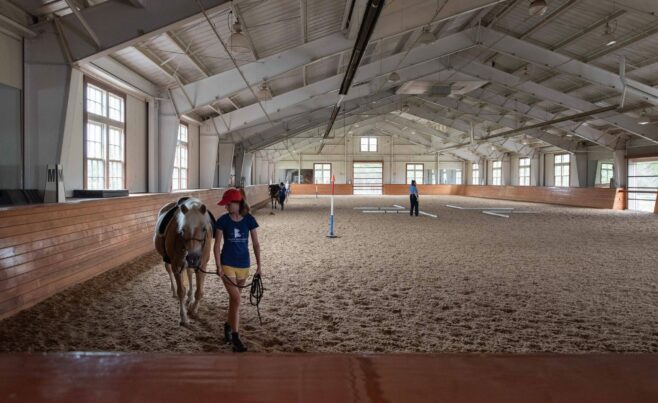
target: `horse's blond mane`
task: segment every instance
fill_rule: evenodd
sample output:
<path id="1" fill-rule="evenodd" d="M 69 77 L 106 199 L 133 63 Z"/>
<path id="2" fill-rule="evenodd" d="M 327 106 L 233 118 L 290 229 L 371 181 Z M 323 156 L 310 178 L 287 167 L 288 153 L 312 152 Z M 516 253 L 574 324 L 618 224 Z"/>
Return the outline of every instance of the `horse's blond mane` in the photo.
<path id="1" fill-rule="evenodd" d="M 205 220 L 207 216 L 206 214 L 202 214 L 199 210 L 203 205 L 203 203 L 197 200 L 188 200 L 183 204 L 190 210 L 185 214 L 180 210 L 178 216 L 178 231 L 182 231 L 186 224 L 189 225 L 205 225 L 206 221 Z M 192 222 L 192 217 L 197 218 L 196 222 Z M 183 208 L 181 205 L 181 210 Z M 193 214 L 196 212 L 198 214 Z"/>

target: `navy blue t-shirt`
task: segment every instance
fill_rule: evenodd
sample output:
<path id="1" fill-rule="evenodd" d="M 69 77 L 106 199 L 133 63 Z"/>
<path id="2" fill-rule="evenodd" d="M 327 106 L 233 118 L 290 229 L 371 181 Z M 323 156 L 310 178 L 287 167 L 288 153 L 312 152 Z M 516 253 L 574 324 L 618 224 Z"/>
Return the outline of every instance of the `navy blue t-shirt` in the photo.
<path id="1" fill-rule="evenodd" d="M 254 217 L 250 214 L 245 215 L 241 220 L 237 222 L 230 218 L 229 214 L 227 213 L 218 218 L 216 222 L 216 229 L 221 230 L 223 234 L 223 238 L 224 242 L 220 256 L 222 265 L 232 266 L 238 268 L 250 268 L 250 257 L 248 245 L 249 235 L 251 230 L 259 226 Z"/>

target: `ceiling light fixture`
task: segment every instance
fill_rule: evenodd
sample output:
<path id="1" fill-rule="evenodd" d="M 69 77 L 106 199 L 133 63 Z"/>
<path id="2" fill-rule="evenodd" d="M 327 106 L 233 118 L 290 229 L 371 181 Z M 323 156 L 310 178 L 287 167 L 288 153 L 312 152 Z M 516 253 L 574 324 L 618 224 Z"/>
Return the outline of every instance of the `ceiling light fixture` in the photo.
<path id="1" fill-rule="evenodd" d="M 604 33 L 604 41 L 606 46 L 611 46 L 616 44 L 617 42 L 615 35 L 615 32 L 617 28 L 617 21 L 615 20 L 611 26 L 610 22 L 606 22 Z"/>
<path id="2" fill-rule="evenodd" d="M 400 80 L 400 76 L 397 72 L 393 72 L 389 74 L 388 78 L 388 82 L 396 82 Z"/>
<path id="3" fill-rule="evenodd" d="M 651 122 L 646 112 L 646 109 L 643 109 L 642 114 L 641 112 L 640 118 L 638 122 L 638 124 L 642 125 L 646 125 L 650 123 Z"/>
<path id="4" fill-rule="evenodd" d="M 272 99 L 272 93 L 269 87 L 266 82 L 263 82 L 260 87 L 256 93 L 256 95 L 259 101 L 268 101 Z"/>
<path id="5" fill-rule="evenodd" d="M 436 37 L 435 36 L 430 30 L 430 26 L 426 26 L 422 28 L 422 32 L 417 41 L 417 43 L 424 45 L 426 45 L 436 41 Z"/>
<path id="6" fill-rule="evenodd" d="M 545 0 L 532 0 L 530 3 L 528 10 L 529 15 L 534 16 L 541 16 L 545 14 L 548 8 L 547 4 Z"/>
<path id="7" fill-rule="evenodd" d="M 236 19 L 230 28 L 231 34 L 229 40 L 229 47 L 232 52 L 239 54 L 251 53 L 251 47 L 248 39 L 242 32 L 242 28 L 240 22 Z"/>

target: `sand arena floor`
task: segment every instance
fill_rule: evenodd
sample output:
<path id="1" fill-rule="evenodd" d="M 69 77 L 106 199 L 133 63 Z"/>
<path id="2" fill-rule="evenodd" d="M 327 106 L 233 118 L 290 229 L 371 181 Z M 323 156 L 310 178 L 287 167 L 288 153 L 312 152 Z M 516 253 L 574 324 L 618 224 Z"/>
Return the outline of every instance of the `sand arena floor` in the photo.
<path id="1" fill-rule="evenodd" d="M 337 197 L 336 239 L 326 240 L 329 198 L 293 198 L 286 208 L 271 215 L 269 208 L 256 211 L 264 260 L 265 297 L 261 305 L 264 324 L 259 326 L 255 308 L 249 306 L 247 292 L 243 293 L 242 334 L 251 351 L 290 352 L 658 352 L 658 215 L 628 212 L 616 212 L 456 197 L 421 197 L 421 209 L 439 215 L 438 219 L 400 214 L 364 214 L 353 207 L 407 205 L 407 197 Z M 228 298 L 217 277 L 208 277 L 199 320 L 194 320 L 192 329 L 179 327 L 178 302 L 170 294 L 168 275 L 154 252 L 57 295 L 0 323 L 0 351 L 231 351 L 221 343 L 221 327 L 225 319 Z M 449 209 L 446 204 L 465 206 L 512 206 L 533 214 L 517 214 L 507 219 L 488 216 L 476 211 Z"/>

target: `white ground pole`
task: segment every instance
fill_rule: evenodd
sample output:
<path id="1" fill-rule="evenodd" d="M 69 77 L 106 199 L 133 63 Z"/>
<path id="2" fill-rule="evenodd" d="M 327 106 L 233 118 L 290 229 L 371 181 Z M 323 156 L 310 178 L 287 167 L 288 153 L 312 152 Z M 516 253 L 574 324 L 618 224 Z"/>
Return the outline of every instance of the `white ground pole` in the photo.
<path id="1" fill-rule="evenodd" d="M 419 210 L 419 214 L 420 214 L 434 218 L 438 218 L 438 216 L 434 214 L 429 213 L 422 211 Z M 395 205 L 393 206 L 400 209 L 406 209 L 403 206 Z"/>
<path id="2" fill-rule="evenodd" d="M 506 214 L 502 214 L 494 211 L 483 210 L 482 213 L 485 214 L 498 217 L 505 218 L 509 218 L 510 216 Z"/>
<path id="3" fill-rule="evenodd" d="M 422 211 L 419 211 L 419 214 L 427 216 L 434 218 L 437 218 L 438 216 L 433 214 Z"/>
<path id="4" fill-rule="evenodd" d="M 452 205 L 446 205 L 446 207 L 463 210 L 478 210 L 485 211 L 483 210 L 492 211 L 510 211 L 515 210 L 515 208 L 507 207 L 499 207 L 501 208 L 493 207 L 464 207 Z"/>

